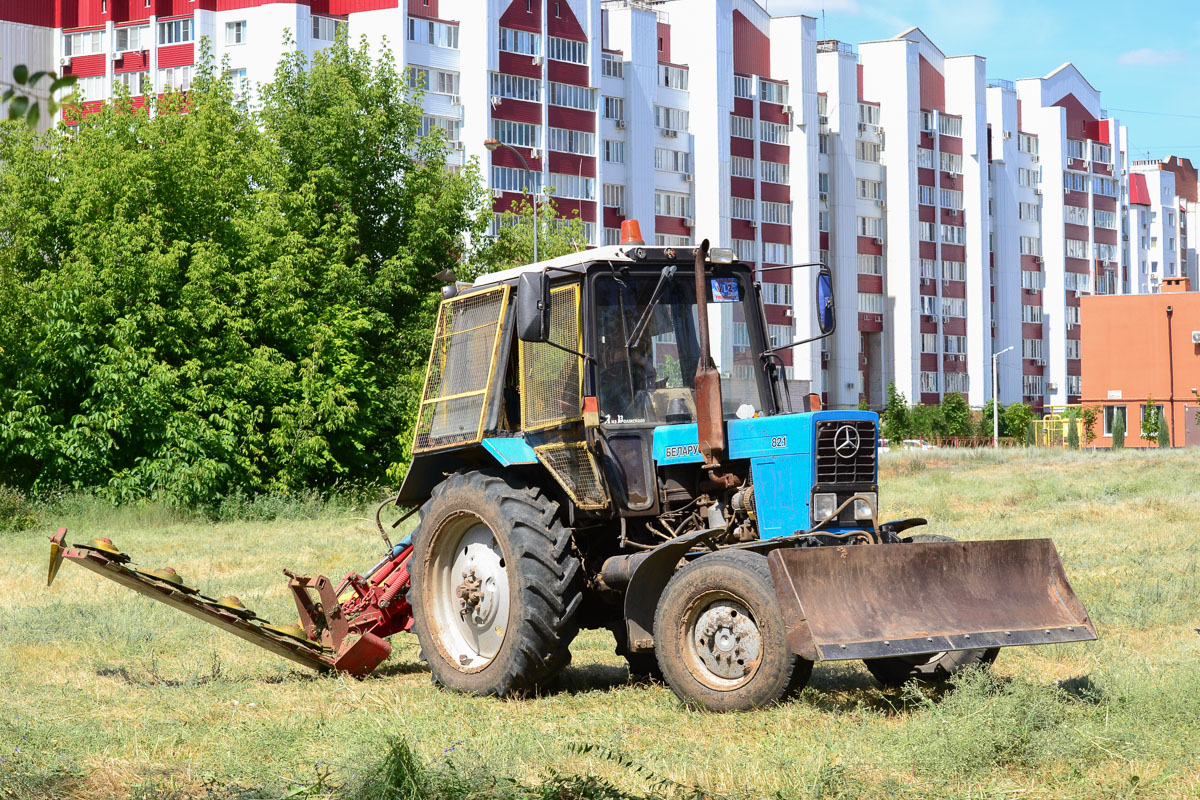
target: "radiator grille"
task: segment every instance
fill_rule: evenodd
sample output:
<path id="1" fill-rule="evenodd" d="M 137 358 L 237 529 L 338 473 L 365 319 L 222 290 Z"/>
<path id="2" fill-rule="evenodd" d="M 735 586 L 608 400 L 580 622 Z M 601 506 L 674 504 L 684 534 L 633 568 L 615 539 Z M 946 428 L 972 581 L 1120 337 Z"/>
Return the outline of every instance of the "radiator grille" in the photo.
<path id="1" fill-rule="evenodd" d="M 874 483 L 877 452 L 876 428 L 873 422 L 864 420 L 854 421 L 829 420 L 818 422 L 816 440 L 816 483 L 820 485 L 860 483 Z M 858 447 L 853 448 L 846 444 L 846 438 L 853 440 L 857 434 Z"/>

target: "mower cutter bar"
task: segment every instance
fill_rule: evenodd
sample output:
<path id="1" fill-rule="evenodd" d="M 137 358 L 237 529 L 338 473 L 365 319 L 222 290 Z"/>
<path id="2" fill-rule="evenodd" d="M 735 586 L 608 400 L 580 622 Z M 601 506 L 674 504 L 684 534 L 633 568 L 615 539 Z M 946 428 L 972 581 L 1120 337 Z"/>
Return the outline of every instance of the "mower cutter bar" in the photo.
<path id="1" fill-rule="evenodd" d="M 253 614 L 240 615 L 218 605 L 217 601 L 193 590 L 176 588 L 166 581 L 152 577 L 128 565 L 128 556 L 109 554 L 96 548 L 77 545 L 73 547 L 65 543 L 66 528 L 59 528 L 57 534 L 51 538 L 51 559 L 48 584 L 53 581 L 63 560 L 68 560 L 151 599 L 168 605 L 300 665 L 319 671 L 338 670 L 359 677 L 365 676 L 387 657 L 391 648 L 386 641 L 370 633 L 365 633 L 354 641 L 337 641 L 337 650 L 317 641 L 306 640 L 269 630 L 267 621 L 256 618 Z M 328 586 L 328 581 L 321 577 L 316 579 L 302 578 L 297 580 Z"/>

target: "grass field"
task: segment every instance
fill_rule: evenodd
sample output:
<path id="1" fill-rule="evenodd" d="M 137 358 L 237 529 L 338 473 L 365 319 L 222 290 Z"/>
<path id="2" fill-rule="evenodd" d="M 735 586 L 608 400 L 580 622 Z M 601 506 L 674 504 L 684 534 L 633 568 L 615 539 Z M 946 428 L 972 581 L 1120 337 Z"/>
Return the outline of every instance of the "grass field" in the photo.
<path id="1" fill-rule="evenodd" d="M 454 695 L 433 689 L 412 638 L 397 637 L 392 659 L 365 682 L 319 676 L 67 564 L 52 589 L 45 589 L 48 528 L 0 536 L 0 692 L 0 798 L 193 798 L 383 795 L 378 783 L 390 750 L 395 797 L 623 797 L 649 795 L 812 798 L 823 797 L 1099 798 L 1200 797 L 1200 546 L 1196 510 L 1200 502 L 1200 450 L 1158 453 L 936 452 L 885 456 L 881 472 L 883 517 L 928 516 L 932 531 L 966 539 L 1054 536 L 1075 589 L 1101 632 L 1100 642 L 1004 650 L 991 676 L 973 676 L 943 695 L 882 691 L 859 664 L 819 665 L 799 700 L 760 712 L 720 716 L 685 711 L 665 686 L 631 684 L 606 632 L 584 632 L 572 647 L 574 660 L 558 687 L 541 697 L 507 702 Z M 336 575 L 373 564 L 381 547 L 365 514 L 331 510 L 308 520 L 211 524 L 148 508 L 117 511 L 77 501 L 62 509 L 75 541 L 107 535 L 146 566 L 171 565 L 209 593 L 237 593 L 261 615 L 288 622 L 293 616 L 280 567 Z M 407 768 L 404 744 L 419 766 Z"/>

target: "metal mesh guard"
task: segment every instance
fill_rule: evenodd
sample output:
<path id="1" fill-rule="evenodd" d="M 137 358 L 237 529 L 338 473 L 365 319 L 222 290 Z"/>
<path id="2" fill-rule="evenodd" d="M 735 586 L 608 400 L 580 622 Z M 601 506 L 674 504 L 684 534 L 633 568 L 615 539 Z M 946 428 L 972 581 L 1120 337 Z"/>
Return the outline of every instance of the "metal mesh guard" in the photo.
<path id="1" fill-rule="evenodd" d="M 566 442 L 541 445 L 533 448 L 539 459 L 556 478 L 577 506 L 586 510 L 599 510 L 607 507 L 609 503 L 607 493 L 601 481 L 595 460 L 584 442 Z"/>
<path id="2" fill-rule="evenodd" d="M 497 353 L 507 301 L 509 286 L 505 285 L 444 301 L 440 308 L 414 441 L 414 452 L 473 443 L 481 440 L 485 414 L 492 388 Z"/>
<path id="3" fill-rule="evenodd" d="M 522 428 L 527 431 L 538 430 L 582 419 L 581 402 L 581 358 L 549 344 L 522 342 L 520 354 Z M 580 288 L 578 284 L 553 288 L 550 293 L 550 337 L 555 344 L 578 351 L 582 346 L 580 339 Z"/>

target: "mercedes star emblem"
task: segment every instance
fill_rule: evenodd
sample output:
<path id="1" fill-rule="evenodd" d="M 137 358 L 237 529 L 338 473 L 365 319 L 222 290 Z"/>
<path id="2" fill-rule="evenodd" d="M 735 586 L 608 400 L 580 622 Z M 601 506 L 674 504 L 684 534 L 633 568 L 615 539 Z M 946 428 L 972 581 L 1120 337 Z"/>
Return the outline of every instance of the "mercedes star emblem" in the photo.
<path id="1" fill-rule="evenodd" d="M 836 454 L 843 458 L 849 458 L 853 456 L 858 452 L 861 442 L 859 434 L 853 426 L 848 424 L 840 427 L 836 432 L 834 438 L 834 445 Z"/>

